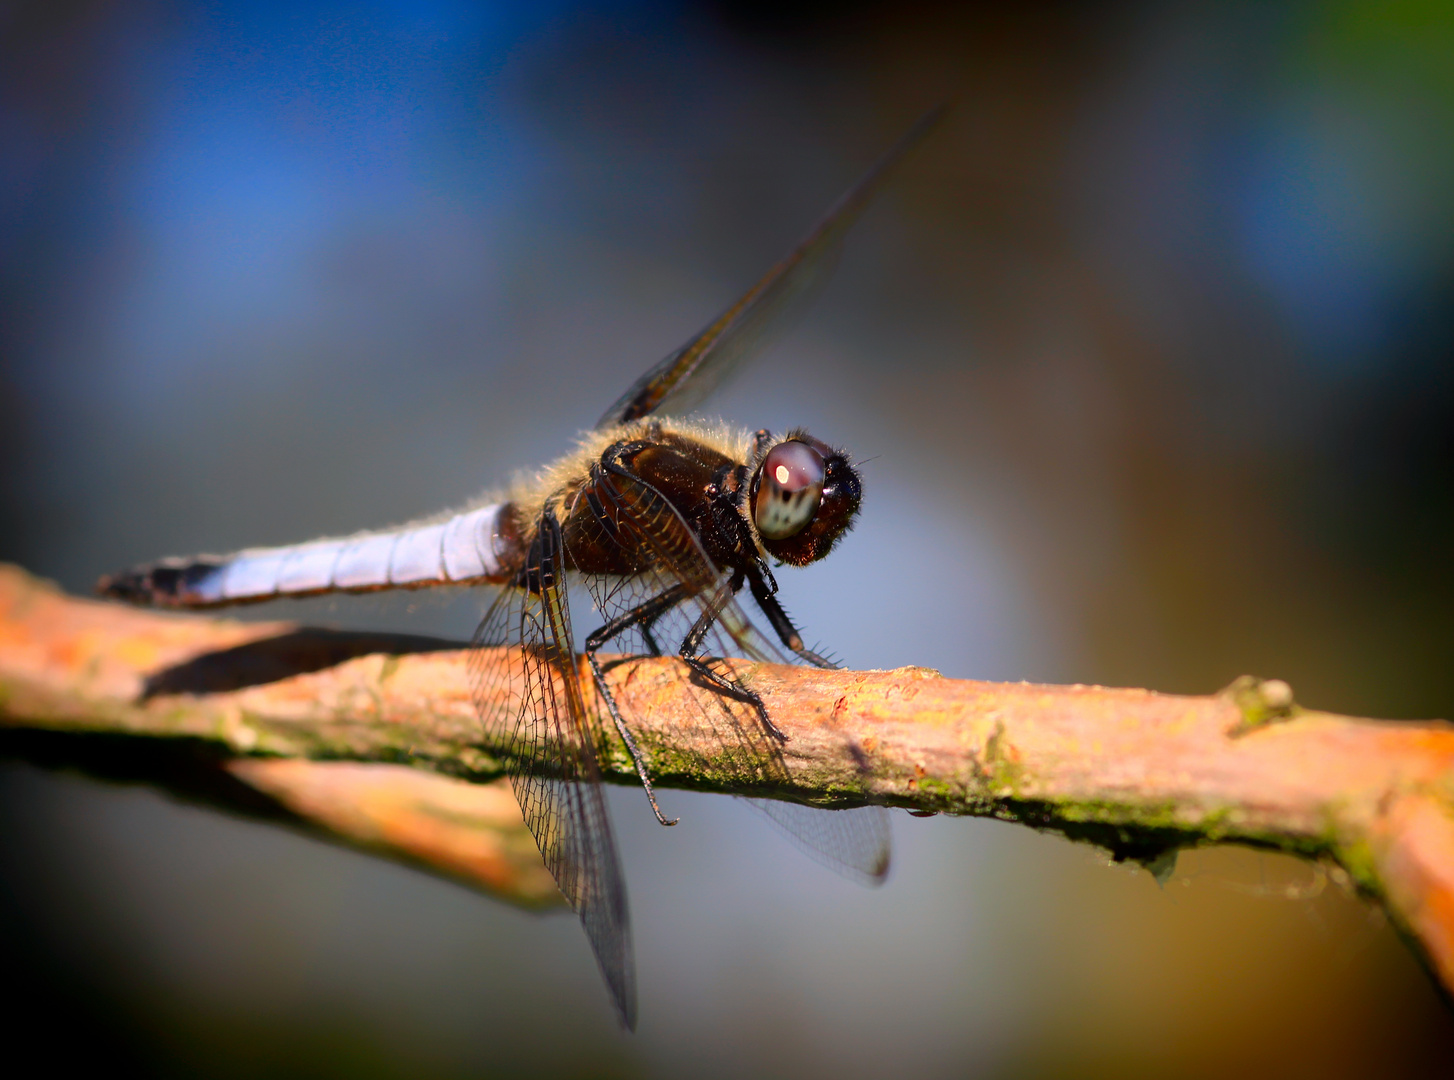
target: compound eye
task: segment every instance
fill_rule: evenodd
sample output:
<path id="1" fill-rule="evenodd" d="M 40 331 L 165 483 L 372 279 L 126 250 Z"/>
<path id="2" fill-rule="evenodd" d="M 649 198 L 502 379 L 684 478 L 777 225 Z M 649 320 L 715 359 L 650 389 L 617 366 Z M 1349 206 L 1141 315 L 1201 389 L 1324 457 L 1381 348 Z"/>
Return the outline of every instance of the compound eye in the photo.
<path id="1" fill-rule="evenodd" d="M 821 455 L 809 445 L 798 441 L 778 443 L 767 455 L 761 468 L 759 485 L 754 504 L 754 518 L 760 534 L 767 540 L 781 540 L 797 534 L 812 520 L 820 505 L 825 475 L 824 461 Z"/>

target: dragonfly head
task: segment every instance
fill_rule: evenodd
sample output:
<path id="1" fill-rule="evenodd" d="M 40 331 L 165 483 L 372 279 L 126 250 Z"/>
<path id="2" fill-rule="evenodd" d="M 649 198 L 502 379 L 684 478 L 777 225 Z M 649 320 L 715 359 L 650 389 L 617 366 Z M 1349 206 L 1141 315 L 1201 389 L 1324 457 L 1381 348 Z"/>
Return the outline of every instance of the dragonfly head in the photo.
<path id="1" fill-rule="evenodd" d="M 850 529 L 861 502 L 862 480 L 847 456 L 801 431 L 793 431 L 782 441 L 770 446 L 754 464 L 749 492 L 752 517 L 765 550 L 774 558 L 800 567 L 826 556 L 841 535 Z"/>

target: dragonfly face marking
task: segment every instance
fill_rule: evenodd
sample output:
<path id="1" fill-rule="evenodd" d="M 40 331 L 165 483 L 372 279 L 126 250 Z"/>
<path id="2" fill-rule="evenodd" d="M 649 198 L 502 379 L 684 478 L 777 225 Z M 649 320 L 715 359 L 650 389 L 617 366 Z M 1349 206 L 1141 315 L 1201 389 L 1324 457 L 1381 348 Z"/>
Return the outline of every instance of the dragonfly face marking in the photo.
<path id="1" fill-rule="evenodd" d="M 699 717 L 764 781 L 787 778 L 781 747 L 787 740 L 758 694 L 739 680 L 730 658 L 833 667 L 832 662 L 808 648 L 780 602 L 769 562 L 802 567 L 825 557 L 851 527 L 862 500 L 862 482 L 848 455 L 797 429 L 782 438 L 664 417 L 689 411 L 757 346 L 774 315 L 803 298 L 833 258 L 839 242 L 897 163 L 939 119 L 942 108 L 928 114 L 837 203 L 801 243 L 704 330 L 637 380 L 572 452 L 503 496 L 485 496 L 465 509 L 402 527 L 284 547 L 160 561 L 101 579 L 97 591 L 116 600 L 180 608 L 206 608 L 293 596 L 456 585 L 489 585 L 497 592 L 473 640 L 475 700 L 486 740 L 504 756 L 525 819 L 559 888 L 580 917 L 623 1025 L 635 1027 L 635 976 L 625 884 L 601 787 L 593 716 L 578 668 L 566 586 L 574 579 L 587 585 L 604 621 L 583 642 L 594 688 L 632 759 L 655 815 L 667 825 L 652 788 L 649 763 L 611 691 L 598 655 L 603 648 L 659 656 L 673 649 L 698 688 Z M 881 808 L 831 812 L 779 801 L 758 807 L 812 856 L 865 883 L 879 883 L 888 869 L 888 824 Z M 738 604 L 744 584 L 774 633 L 761 633 Z"/>
<path id="2" fill-rule="evenodd" d="M 789 433 L 788 440 L 772 448 L 753 471 L 750 493 L 764 550 L 776 561 L 802 567 L 825 557 L 852 526 L 862 502 L 862 479 L 845 451 L 836 450 L 800 430 Z M 788 483 L 803 483 L 801 490 L 817 494 L 816 503 L 809 514 L 804 510 L 805 503 L 791 504 L 792 495 L 777 496 L 771 489 L 786 486 L 774 475 L 778 467 L 788 465 Z M 808 467 L 801 479 L 788 462 L 772 456 L 790 446 L 795 461 L 805 462 L 795 446 L 802 446 L 814 456 L 805 459 Z M 780 536 L 761 528 L 765 507 L 771 521 L 785 523 Z M 758 432 L 759 446 L 770 439 L 765 432 Z M 821 462 L 821 479 L 817 478 L 816 462 Z"/>
<path id="3" fill-rule="evenodd" d="M 822 495 L 825 472 L 823 457 L 805 442 L 793 440 L 776 445 L 763 461 L 753 508 L 754 519 L 760 534 L 765 540 L 783 540 L 795 535 L 806 526 L 818 510 Z"/>

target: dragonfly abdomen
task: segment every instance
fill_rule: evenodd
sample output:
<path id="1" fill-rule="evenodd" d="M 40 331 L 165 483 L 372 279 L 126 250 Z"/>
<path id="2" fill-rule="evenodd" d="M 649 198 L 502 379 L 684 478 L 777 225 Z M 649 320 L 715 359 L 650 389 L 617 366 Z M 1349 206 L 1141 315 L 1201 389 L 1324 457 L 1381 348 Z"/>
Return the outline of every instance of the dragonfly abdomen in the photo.
<path id="1" fill-rule="evenodd" d="M 434 523 L 282 547 L 251 549 L 229 555 L 171 559 L 135 568 L 101 580 L 96 589 L 104 596 L 158 606 L 200 608 L 261 601 L 282 596 L 298 596 L 497 581 L 513 572 L 518 561 L 511 503 L 490 504 Z"/>

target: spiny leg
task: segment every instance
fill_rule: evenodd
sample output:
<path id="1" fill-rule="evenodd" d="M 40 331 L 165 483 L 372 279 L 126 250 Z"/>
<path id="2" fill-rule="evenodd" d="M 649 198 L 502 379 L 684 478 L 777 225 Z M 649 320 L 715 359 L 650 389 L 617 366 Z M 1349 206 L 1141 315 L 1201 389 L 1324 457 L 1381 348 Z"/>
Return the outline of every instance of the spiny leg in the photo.
<path id="1" fill-rule="evenodd" d="M 585 652 L 592 669 L 596 685 L 607 706 L 614 723 L 630 753 L 652 808 L 660 823 L 667 826 L 675 825 L 679 819 L 666 819 L 658 805 L 644 760 L 632 734 L 624 722 L 614 698 L 605 681 L 603 671 L 596 657 L 597 651 L 608 642 L 634 626 L 648 627 L 683 599 L 687 593 L 686 585 L 678 584 L 619 615 L 589 635 L 586 640 Z M 647 634 L 654 655 L 660 654 Z"/>
<path id="2" fill-rule="evenodd" d="M 775 596 L 777 584 L 769 577 L 765 577 L 759 572 L 748 571 L 748 578 L 752 595 L 785 646 L 806 662 L 821 668 L 832 669 L 839 666 L 802 645 L 801 635 Z"/>
<path id="3" fill-rule="evenodd" d="M 665 606 L 638 624 L 637 628 L 651 656 L 660 657 L 664 654 L 653 633 L 653 628 L 658 621 L 670 611 L 671 607 L 685 595 L 685 587 L 678 585 L 667 591 L 671 594 L 679 589 L 683 592 L 677 596 L 672 605 Z"/>
<path id="4" fill-rule="evenodd" d="M 787 742 L 787 736 L 772 721 L 760 696 L 755 692 L 713 670 L 700 656 L 700 650 L 706 635 L 718 618 L 717 612 L 709 606 L 696 621 L 680 647 L 679 656 L 700 678 L 722 694 L 753 706 L 767 732 L 780 742 Z M 740 587 L 741 576 L 735 574 L 729 587 L 734 593 Z"/>

